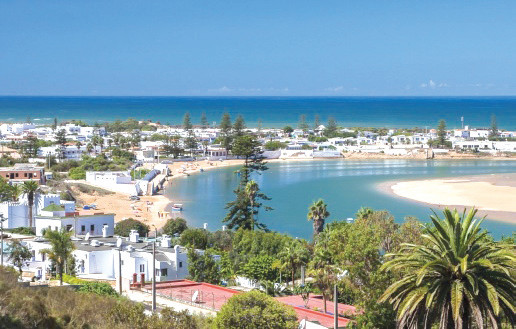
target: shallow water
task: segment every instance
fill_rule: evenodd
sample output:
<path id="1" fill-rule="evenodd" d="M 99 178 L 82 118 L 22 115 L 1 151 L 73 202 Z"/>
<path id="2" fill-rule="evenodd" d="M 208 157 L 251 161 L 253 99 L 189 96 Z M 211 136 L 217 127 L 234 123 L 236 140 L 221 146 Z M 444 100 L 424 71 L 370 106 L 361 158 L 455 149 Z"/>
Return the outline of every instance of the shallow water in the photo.
<path id="1" fill-rule="evenodd" d="M 378 185 L 389 180 L 421 179 L 483 174 L 516 172 L 516 161 L 468 160 L 323 160 L 319 161 L 295 161 L 269 164 L 270 169 L 261 175 L 254 176 L 260 187 L 272 200 L 266 203 L 275 210 L 260 213 L 259 220 L 267 224 L 270 229 L 286 233 L 296 237 L 311 238 L 312 226 L 307 220 L 307 209 L 311 202 L 322 197 L 327 204 L 331 215 L 328 220 L 339 220 L 352 217 L 361 206 L 389 210 L 395 217 L 397 222 L 401 222 L 405 216 L 415 216 L 424 221 L 428 221 L 431 213 L 430 206 L 390 195 L 379 189 Z M 175 202 L 184 203 L 184 210 L 180 216 L 188 220 L 191 226 L 202 227 L 203 223 L 207 223 L 210 230 L 220 229 L 225 213 L 225 204 L 234 198 L 233 190 L 237 186 L 239 178 L 235 172 L 238 166 L 211 170 L 185 177 L 175 178 L 164 193 Z M 495 237 L 512 234 L 516 229 L 516 225 L 486 219 L 483 224 Z"/>

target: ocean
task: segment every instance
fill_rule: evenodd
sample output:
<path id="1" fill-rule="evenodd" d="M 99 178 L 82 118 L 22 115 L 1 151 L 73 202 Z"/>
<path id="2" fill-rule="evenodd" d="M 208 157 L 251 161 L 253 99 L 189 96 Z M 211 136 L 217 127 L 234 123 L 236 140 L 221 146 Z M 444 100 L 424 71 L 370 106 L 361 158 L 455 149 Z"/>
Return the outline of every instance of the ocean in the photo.
<path id="1" fill-rule="evenodd" d="M 306 115 L 308 123 L 313 124 L 315 116 L 319 115 L 323 125 L 331 115 L 337 120 L 339 125 L 347 127 L 390 127 L 395 128 L 426 127 L 431 128 L 436 127 L 438 120 L 445 119 L 449 128 L 461 128 L 461 117 L 464 117 L 464 124 L 474 127 L 489 127 L 491 115 L 496 114 L 499 128 L 516 131 L 516 97 L 51 97 L 1 96 L 0 101 L 0 121 L 7 122 L 26 121 L 28 117 L 36 123 L 50 124 L 55 116 L 60 120 L 80 119 L 90 123 L 132 118 L 177 125 L 182 123 L 182 118 L 185 112 L 190 112 L 194 124 L 198 124 L 202 112 L 206 113 L 209 122 L 217 125 L 223 112 L 229 112 L 234 119 L 239 114 L 244 116 L 248 127 L 257 127 L 260 121 L 263 127 L 282 127 L 286 125 L 296 126 L 300 115 Z"/>
<path id="2" fill-rule="evenodd" d="M 261 175 L 254 175 L 253 179 L 259 183 L 260 189 L 272 199 L 263 203 L 275 209 L 269 212 L 261 212 L 258 219 L 273 230 L 308 239 L 312 237 L 312 223 L 307 221 L 308 206 L 314 201 L 320 198 L 324 199 L 331 214 L 328 221 L 346 219 L 354 216 L 358 209 L 363 206 L 391 212 L 399 224 L 407 216 L 415 216 L 423 222 L 428 222 L 432 213 L 432 206 L 398 197 L 381 190 L 378 185 L 387 181 L 452 177 L 480 174 L 509 173 L 516 173 L 516 161 L 470 160 L 319 160 L 317 161 L 298 161 L 274 163 L 269 163 L 269 169 Z M 177 215 L 186 219 L 192 227 L 202 227 L 204 223 L 208 223 L 208 230 L 220 230 L 226 212 L 224 208 L 226 203 L 234 199 L 233 191 L 239 182 L 239 176 L 234 172 L 239 167 L 227 167 L 193 174 L 188 177 L 179 177 L 171 181 L 171 185 L 166 188 L 165 194 L 173 203 L 183 203 L 184 211 Z M 497 238 L 509 235 L 516 230 L 516 225 L 494 220 L 486 219 L 482 225 Z"/>

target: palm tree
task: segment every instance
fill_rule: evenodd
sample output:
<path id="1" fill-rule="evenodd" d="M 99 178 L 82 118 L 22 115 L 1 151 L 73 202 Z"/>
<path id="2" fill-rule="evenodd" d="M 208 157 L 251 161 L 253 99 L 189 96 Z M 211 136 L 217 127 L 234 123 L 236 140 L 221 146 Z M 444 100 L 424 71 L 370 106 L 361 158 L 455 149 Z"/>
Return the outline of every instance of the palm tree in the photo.
<path id="1" fill-rule="evenodd" d="M 514 250 L 514 244 L 510 246 L 490 241 L 487 237 L 487 233 L 479 228 L 482 221 L 474 218 L 477 211 L 473 208 L 466 216 L 466 211 L 461 215 L 455 210 L 444 209 L 442 220 L 435 212 L 431 219 L 435 228 L 430 229 L 422 237 L 427 241 L 422 245 L 404 244 L 398 253 L 389 256 L 394 258 L 383 265 L 384 269 L 402 272 L 403 278 L 388 287 L 379 302 L 389 301 L 397 311 L 398 327 L 403 328 L 429 327 L 438 323 L 438 328 L 499 328 L 503 316 L 513 324 L 516 320 L 514 309 L 516 298 L 516 256 Z"/>
<path id="2" fill-rule="evenodd" d="M 39 186 L 37 182 L 32 180 L 28 180 L 30 181 L 25 181 L 22 186 L 22 189 L 23 193 L 27 194 L 28 209 L 29 219 L 29 227 L 33 228 L 33 212 L 34 198 L 35 194 L 39 191 Z"/>
<path id="3" fill-rule="evenodd" d="M 291 271 L 292 287 L 295 288 L 295 272 L 298 267 L 307 263 L 309 258 L 309 253 L 307 248 L 303 244 L 300 240 L 293 239 L 283 249 L 278 256 L 283 261 L 282 267 L 287 269 Z"/>
<path id="4" fill-rule="evenodd" d="M 255 201 L 258 191 L 259 193 L 259 187 L 255 180 L 251 180 L 249 181 L 248 181 L 245 187 L 245 193 L 249 201 L 251 209 L 250 213 L 251 221 L 251 230 L 254 230 L 255 223 L 254 222 L 254 209 Z"/>
<path id="5" fill-rule="evenodd" d="M 47 254 L 49 258 L 56 264 L 57 269 L 60 279 L 60 286 L 63 282 L 63 273 L 66 260 L 71 256 L 72 252 L 75 248 L 75 246 L 71 239 L 71 233 L 67 231 L 64 228 L 59 231 L 49 230 L 51 229 L 46 230 L 44 236 L 47 239 L 51 246 L 51 248 L 42 250 L 43 253 Z"/>
<path id="6" fill-rule="evenodd" d="M 309 274 L 313 279 L 313 286 L 319 289 L 323 297 L 324 307 L 324 313 L 328 312 L 327 311 L 327 300 L 331 298 L 332 293 L 332 289 L 334 285 L 337 281 L 337 271 L 336 267 L 332 264 L 331 255 L 327 248 L 324 247 L 320 248 L 316 247 L 312 261 L 311 261 Z"/>
<path id="7" fill-rule="evenodd" d="M 23 192 L 22 189 L 19 184 L 15 184 L 15 185 L 10 186 L 10 195 L 13 202 L 14 202 L 18 201 L 19 197 Z"/>
<path id="8" fill-rule="evenodd" d="M 325 220 L 331 214 L 327 210 L 327 206 L 321 198 L 317 201 L 313 202 L 311 206 L 309 207 L 309 211 L 307 216 L 308 220 L 313 220 L 313 224 L 314 238 L 318 234 L 323 231 Z"/>

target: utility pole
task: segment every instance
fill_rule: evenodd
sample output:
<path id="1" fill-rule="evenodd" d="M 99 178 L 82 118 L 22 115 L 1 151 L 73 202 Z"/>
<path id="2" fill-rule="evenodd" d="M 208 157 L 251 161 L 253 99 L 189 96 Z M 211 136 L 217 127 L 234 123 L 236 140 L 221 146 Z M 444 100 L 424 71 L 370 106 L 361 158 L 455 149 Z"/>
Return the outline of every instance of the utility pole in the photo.
<path id="1" fill-rule="evenodd" d="M 121 251 L 122 247 L 120 245 L 120 248 L 118 250 L 118 258 L 119 276 L 119 294 L 122 295 L 122 270 L 121 255 Z"/>
<path id="2" fill-rule="evenodd" d="M 338 295 L 337 284 L 335 284 L 334 287 L 334 329 L 338 329 Z"/>
<path id="3" fill-rule="evenodd" d="M 153 262 L 152 267 L 153 271 L 152 276 L 152 311 L 155 312 L 156 310 L 156 270 L 155 266 L 156 260 L 156 242 L 154 242 L 153 245 L 153 258 L 152 256 Z"/>
<path id="4" fill-rule="evenodd" d="M 3 228 L 3 223 L 5 220 L 2 213 L 1 215 L 0 213 L 0 234 L 1 238 L 0 253 L 0 260 L 1 258 L 0 264 L 3 268 L 4 262 L 4 253 L 3 251 L 4 247 Z"/>

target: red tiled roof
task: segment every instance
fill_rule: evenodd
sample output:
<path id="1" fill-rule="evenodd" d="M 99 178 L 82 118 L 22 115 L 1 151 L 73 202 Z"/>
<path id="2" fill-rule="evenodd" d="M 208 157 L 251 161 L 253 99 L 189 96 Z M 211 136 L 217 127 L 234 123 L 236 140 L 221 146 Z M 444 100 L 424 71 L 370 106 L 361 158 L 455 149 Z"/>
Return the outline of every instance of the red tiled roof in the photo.
<path id="1" fill-rule="evenodd" d="M 241 292 L 239 291 L 206 283 L 200 283 L 188 280 L 174 280 L 176 281 L 158 282 L 156 284 L 157 292 L 161 295 L 175 299 L 191 302 L 194 292 L 198 290 L 199 302 L 199 306 L 219 310 L 230 297 Z M 332 314 L 325 314 L 322 312 L 324 308 L 322 300 L 316 295 L 312 295 L 307 306 L 312 309 L 304 308 L 304 303 L 300 295 L 295 296 L 277 297 L 275 299 L 287 305 L 292 306 L 297 314 L 299 322 L 304 319 L 314 322 L 317 322 L 326 327 L 333 327 L 334 320 Z M 339 314 L 354 314 L 356 311 L 355 307 L 343 304 L 339 304 Z M 351 321 L 343 317 L 339 317 L 339 327 L 344 327 Z M 327 301 L 327 312 L 333 312 L 333 302 Z M 152 288 L 148 283 L 144 288 L 149 290 Z M 315 308 L 322 311 L 314 311 Z"/>

